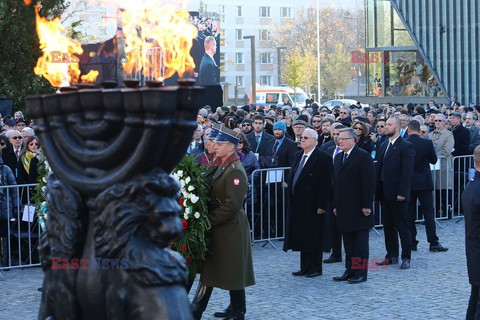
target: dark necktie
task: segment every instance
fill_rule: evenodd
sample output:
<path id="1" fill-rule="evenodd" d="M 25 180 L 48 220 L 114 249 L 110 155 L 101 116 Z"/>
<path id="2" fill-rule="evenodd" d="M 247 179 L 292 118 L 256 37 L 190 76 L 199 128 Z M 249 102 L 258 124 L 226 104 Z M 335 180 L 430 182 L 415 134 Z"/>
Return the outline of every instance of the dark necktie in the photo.
<path id="1" fill-rule="evenodd" d="M 278 151 L 277 150 L 279 144 L 279 140 L 276 140 L 273 147 L 273 152 L 274 154 Z"/>
<path id="2" fill-rule="evenodd" d="M 389 142 L 386 149 L 384 156 L 382 160 L 382 164 L 380 178 L 381 181 L 385 181 L 385 172 L 383 162 L 385 159 L 387 155 L 389 150 L 393 150 L 393 146 L 391 142 Z"/>
<path id="3" fill-rule="evenodd" d="M 384 156 L 384 158 L 386 157 L 389 151 L 391 151 L 391 150 L 393 146 L 394 145 L 390 142 L 389 142 L 386 149 Z"/>
<path id="4" fill-rule="evenodd" d="M 342 164 L 346 162 L 344 161 L 346 161 L 348 157 L 348 153 L 344 153 L 343 157 Z"/>
<path id="5" fill-rule="evenodd" d="M 307 156 L 308 155 L 304 155 L 301 160 L 298 166 L 293 179 L 293 185 L 292 187 L 294 188 L 298 179 L 299 176 L 304 166 Z"/>

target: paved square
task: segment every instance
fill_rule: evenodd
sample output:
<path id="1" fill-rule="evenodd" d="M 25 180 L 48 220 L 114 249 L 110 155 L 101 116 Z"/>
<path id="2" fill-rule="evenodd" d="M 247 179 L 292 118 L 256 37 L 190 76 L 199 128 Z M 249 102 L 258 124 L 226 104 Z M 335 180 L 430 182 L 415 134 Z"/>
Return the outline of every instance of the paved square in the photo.
<path id="1" fill-rule="evenodd" d="M 441 243 L 450 248 L 446 253 L 432 253 L 428 251 L 424 226 L 418 224 L 419 251 L 412 253 L 412 269 L 400 271 L 399 266 L 390 266 L 386 269 L 369 270 L 368 282 L 357 285 L 333 282 L 332 277 L 343 274 L 344 263 L 324 264 L 323 276 L 312 279 L 291 276 L 291 272 L 299 269 L 299 254 L 281 251 L 282 242 L 275 242 L 280 250 L 275 250 L 269 245 L 262 247 L 260 243 L 254 245 L 254 262 L 257 284 L 246 289 L 247 297 L 247 319 L 286 319 L 464 319 L 470 291 L 466 268 L 463 221 L 458 223 L 454 221 L 439 221 L 444 228 L 436 228 Z M 6 280 L 0 280 L 0 320 L 29 319 L 36 319 L 41 295 L 36 289 L 41 286 L 42 274 L 40 267 L 2 272 Z M 215 288 L 207 310 L 204 314 L 204 319 L 214 319 L 213 313 L 228 306 L 228 292 Z M 380 229 L 381 239 L 372 231 L 370 235 L 370 257 L 381 259 L 385 254 L 383 233 Z M 195 283 L 190 298 L 196 289 Z"/>

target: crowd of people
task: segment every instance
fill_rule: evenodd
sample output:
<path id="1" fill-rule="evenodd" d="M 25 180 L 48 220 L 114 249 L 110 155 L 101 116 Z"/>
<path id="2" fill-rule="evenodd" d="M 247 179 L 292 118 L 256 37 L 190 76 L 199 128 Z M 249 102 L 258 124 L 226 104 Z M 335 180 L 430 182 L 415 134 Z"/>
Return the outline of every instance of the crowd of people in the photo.
<path id="1" fill-rule="evenodd" d="M 33 184 L 37 183 L 38 171 L 38 154 L 40 150 L 39 143 L 34 131 L 31 127 L 31 123 L 27 124 L 21 111 L 16 111 L 13 118 L 10 117 L 0 118 L 0 125 L 2 133 L 0 135 L 0 150 L 1 154 L 0 161 L 0 186 Z M 14 187 L 0 189 L 0 266 L 6 266 L 8 257 L 8 222 L 14 221 L 19 223 L 14 224 L 10 223 L 10 229 L 14 228 L 14 230 L 28 229 L 28 222 L 17 219 L 18 215 L 22 216 L 22 207 L 33 203 L 32 195 L 35 189 L 31 187 Z"/>

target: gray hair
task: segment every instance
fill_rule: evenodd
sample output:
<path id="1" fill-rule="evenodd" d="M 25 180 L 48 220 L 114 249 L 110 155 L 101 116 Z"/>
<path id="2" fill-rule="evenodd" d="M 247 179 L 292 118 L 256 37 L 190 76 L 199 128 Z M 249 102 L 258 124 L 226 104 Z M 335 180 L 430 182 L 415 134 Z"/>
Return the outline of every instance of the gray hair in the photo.
<path id="1" fill-rule="evenodd" d="M 341 107 L 340 110 L 346 110 L 348 115 L 351 115 L 351 110 L 347 107 Z"/>
<path id="2" fill-rule="evenodd" d="M 353 138 L 356 142 L 357 135 L 355 131 L 351 128 L 344 128 L 339 131 L 340 133 L 345 132 L 347 132 L 350 138 Z"/>
<path id="3" fill-rule="evenodd" d="M 476 121 L 477 120 L 477 116 L 476 114 L 472 112 L 467 112 L 465 117 L 470 115 L 473 119 L 474 120 Z"/>
<path id="4" fill-rule="evenodd" d="M 8 139 L 9 138 L 13 135 L 15 134 L 20 135 L 20 132 L 18 130 L 14 129 L 9 129 L 11 130 L 7 130 L 5 133 L 5 135 Z"/>
<path id="5" fill-rule="evenodd" d="M 328 114 L 324 116 L 324 119 L 331 119 L 334 123 L 335 121 L 336 120 L 334 115 L 332 114 Z"/>
<path id="6" fill-rule="evenodd" d="M 314 130 L 310 128 L 306 128 L 304 131 L 304 135 L 306 133 L 310 133 L 311 137 L 318 140 L 318 133 Z"/>
<path id="7" fill-rule="evenodd" d="M 425 120 L 421 115 L 417 115 L 415 116 L 414 116 L 412 120 L 415 120 L 419 122 L 421 124 L 419 125 L 423 125 L 425 124 Z"/>
<path id="8" fill-rule="evenodd" d="M 33 135 L 35 135 L 34 129 L 33 129 L 30 127 L 24 127 L 21 132 L 27 132 Z"/>

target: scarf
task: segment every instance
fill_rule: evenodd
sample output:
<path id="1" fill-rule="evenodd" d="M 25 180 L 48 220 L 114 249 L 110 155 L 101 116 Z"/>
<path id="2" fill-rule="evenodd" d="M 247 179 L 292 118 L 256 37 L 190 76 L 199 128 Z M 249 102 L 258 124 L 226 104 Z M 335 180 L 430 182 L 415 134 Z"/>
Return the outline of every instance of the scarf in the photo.
<path id="1" fill-rule="evenodd" d="M 35 156 L 35 154 L 29 151 L 28 151 L 23 155 L 21 156 L 21 160 L 25 170 L 27 173 L 28 174 L 29 174 L 31 159 L 33 159 Z"/>

